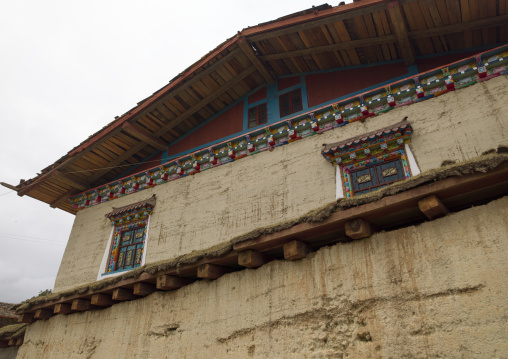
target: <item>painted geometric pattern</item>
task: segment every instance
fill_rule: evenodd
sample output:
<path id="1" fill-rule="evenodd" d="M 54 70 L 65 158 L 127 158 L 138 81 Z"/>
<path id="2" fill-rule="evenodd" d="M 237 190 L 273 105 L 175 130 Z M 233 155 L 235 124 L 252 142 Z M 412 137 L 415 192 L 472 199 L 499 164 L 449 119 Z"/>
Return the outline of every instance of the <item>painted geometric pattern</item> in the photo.
<path id="1" fill-rule="evenodd" d="M 410 178 L 411 174 L 404 149 L 400 149 L 395 151 L 354 163 L 342 167 L 342 173 L 345 190 L 345 196 L 350 197 L 386 187 L 390 183 L 400 180 Z M 367 175 L 370 175 L 370 181 L 358 182 L 358 179 Z M 383 176 L 383 172 L 387 174 L 392 173 L 392 175 Z M 397 167 L 400 166 L 400 174 Z M 398 162 L 398 166 L 394 164 Z"/>
<path id="2" fill-rule="evenodd" d="M 148 218 L 140 221 L 131 222 L 127 224 L 115 227 L 112 246 L 106 273 L 112 273 L 116 271 L 131 269 L 140 266 L 143 252 L 145 239 L 147 231 Z"/>

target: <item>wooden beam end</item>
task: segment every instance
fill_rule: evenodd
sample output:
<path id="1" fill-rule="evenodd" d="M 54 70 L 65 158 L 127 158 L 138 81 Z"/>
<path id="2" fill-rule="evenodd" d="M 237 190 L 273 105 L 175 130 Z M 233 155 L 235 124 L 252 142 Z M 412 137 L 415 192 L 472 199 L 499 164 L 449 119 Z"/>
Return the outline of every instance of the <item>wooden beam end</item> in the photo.
<path id="1" fill-rule="evenodd" d="M 101 293 L 96 294 L 92 295 L 91 300 L 91 304 L 96 306 L 105 307 L 115 304 L 115 301 L 112 300 L 112 296 L 107 294 Z"/>
<path id="2" fill-rule="evenodd" d="M 156 287 L 152 284 L 141 282 L 139 283 L 135 283 L 134 285 L 133 294 L 139 296 L 147 296 L 151 294 L 156 291 Z"/>
<path id="3" fill-rule="evenodd" d="M 252 250 L 246 250 L 248 251 L 239 252 L 238 255 L 238 264 L 245 267 L 250 268 L 257 268 L 263 265 L 268 262 L 268 258 L 262 253 L 258 251 Z"/>
<path id="4" fill-rule="evenodd" d="M 119 301 L 126 301 L 134 299 L 136 297 L 134 297 L 132 289 L 124 288 L 114 288 L 112 296 L 112 300 Z"/>
<path id="5" fill-rule="evenodd" d="M 33 323 L 35 320 L 34 316 L 36 315 L 33 313 L 24 313 L 20 315 L 18 319 L 18 323 Z"/>
<path id="6" fill-rule="evenodd" d="M 426 215 L 428 219 L 432 220 L 447 215 L 449 212 L 445 205 L 434 195 L 432 195 L 422 199 L 418 202 L 418 206 L 421 211 Z"/>
<path id="7" fill-rule="evenodd" d="M 54 310 L 54 314 L 67 314 L 71 312 L 71 305 L 67 303 L 59 303 L 55 305 Z"/>
<path id="8" fill-rule="evenodd" d="M 292 241 L 284 244 L 283 248 L 284 254 L 284 258 L 287 260 L 292 260 L 290 261 L 301 259 L 307 256 L 308 253 L 310 253 L 310 247 L 306 244 L 302 242 L 295 240 Z"/>
<path id="9" fill-rule="evenodd" d="M 365 220 L 361 218 L 356 218 L 345 223 L 346 235 L 353 239 L 361 239 L 369 237 L 377 231 L 370 223 Z"/>
<path id="10" fill-rule="evenodd" d="M 78 298 L 72 301 L 71 308 L 72 311 L 87 311 L 91 309 L 92 307 L 90 300 Z"/>
<path id="11" fill-rule="evenodd" d="M 203 264 L 198 266 L 197 271 L 197 277 L 203 279 L 216 279 L 230 271 L 227 268 L 212 264 Z"/>
<path id="12" fill-rule="evenodd" d="M 167 275 L 161 275 L 157 277 L 156 289 L 161 290 L 174 290 L 194 282 L 194 280 L 192 279 L 187 278 L 183 278 Z"/>
<path id="13" fill-rule="evenodd" d="M 38 320 L 43 319 L 48 319 L 54 315 L 54 314 L 53 310 L 45 309 L 39 309 L 35 312 L 34 319 Z"/>

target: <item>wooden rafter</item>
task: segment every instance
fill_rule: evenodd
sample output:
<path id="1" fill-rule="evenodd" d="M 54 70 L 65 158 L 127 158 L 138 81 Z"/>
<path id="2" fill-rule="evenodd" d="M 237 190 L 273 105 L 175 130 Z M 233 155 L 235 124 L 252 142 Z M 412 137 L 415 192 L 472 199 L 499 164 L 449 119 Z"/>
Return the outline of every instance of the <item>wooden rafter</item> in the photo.
<path id="1" fill-rule="evenodd" d="M 58 170 L 56 170 L 52 172 L 51 177 L 55 177 L 56 179 L 60 180 L 73 187 L 81 191 L 85 191 L 85 190 L 89 189 L 89 184 L 85 182 L 79 180 L 68 174 L 65 174 Z"/>
<path id="2" fill-rule="evenodd" d="M 190 116 L 198 111 L 209 103 L 216 99 L 243 80 L 253 72 L 257 69 L 252 67 L 244 70 L 240 73 L 236 75 L 233 79 L 229 81 L 220 88 L 220 91 L 216 91 L 207 96 L 197 103 L 182 113 L 170 122 L 164 126 L 154 133 L 154 137 L 158 137 L 169 131 L 171 129 L 179 124 Z"/>
<path id="3" fill-rule="evenodd" d="M 439 36 L 447 34 L 457 33 L 465 31 L 471 31 L 500 26 L 508 24 L 508 15 L 503 15 L 490 18 L 472 21 L 450 25 L 437 27 L 429 29 L 409 32 L 408 36 L 411 39 L 419 39 L 434 36 Z"/>
<path id="4" fill-rule="evenodd" d="M 259 31 L 263 31 L 263 27 L 259 27 L 242 31 L 242 35 L 246 36 L 250 42 L 254 42 L 276 37 L 325 25 L 338 21 L 347 20 L 359 16 L 367 15 L 373 12 L 384 10 L 386 9 L 386 4 L 384 0 L 365 0 L 358 3 L 359 9 L 349 10 L 353 4 L 343 7 L 334 8 L 330 11 L 322 11 L 316 15 L 311 14 L 297 18 L 279 21 L 265 26 L 265 32 L 259 33 Z M 321 13 L 323 17 L 319 18 Z M 314 21 L 308 21 L 314 18 Z"/>
<path id="5" fill-rule="evenodd" d="M 59 197 L 54 201 L 50 203 L 50 207 L 52 208 L 56 208 L 69 199 L 69 198 L 80 191 L 72 189 L 71 189 Z"/>
<path id="6" fill-rule="evenodd" d="M 106 140 L 116 135 L 123 129 L 119 125 L 118 127 L 112 128 L 102 139 L 91 144 L 86 147 L 80 146 L 69 153 L 69 157 L 61 163 L 38 178 L 30 184 L 21 188 L 15 187 L 15 189 L 18 193 L 19 196 L 24 196 L 44 182 L 47 177 L 51 175 L 53 171 L 63 169 L 93 150 L 100 145 Z M 238 55 L 242 51 L 238 48 L 236 48 L 183 84 L 182 85 L 171 90 L 162 96 L 156 101 L 148 106 L 139 113 L 139 117 L 140 117 L 156 108 L 170 96 L 174 95 L 179 92 L 187 89 L 193 84 L 216 70 L 226 62 Z M 109 167 L 113 167 L 117 165 L 127 158 L 131 157 L 134 153 L 146 145 L 144 144 L 141 146 L 136 146 L 136 151 L 129 150 L 127 154 L 120 155 L 121 161 L 116 160 L 111 163 Z M 90 183 L 101 177 L 92 176 L 89 180 Z M 105 171 L 98 171 L 97 173 L 105 174 Z M 129 119 L 134 121 L 134 118 Z"/>
<path id="7" fill-rule="evenodd" d="M 237 43 L 240 48 L 243 52 L 249 59 L 256 68 L 261 75 L 262 75 L 266 82 L 270 84 L 274 82 L 274 77 L 267 68 L 265 64 L 261 60 L 260 58 L 254 51 L 251 44 L 244 38 L 246 37 L 242 37 L 238 39 Z"/>
<path id="8" fill-rule="evenodd" d="M 397 36 L 400 49 L 405 60 L 406 65 L 413 65 L 415 62 L 415 57 L 409 40 L 408 31 L 402 14 L 402 10 L 398 0 L 390 0 L 387 5 L 387 9 L 391 23 L 395 31 Z"/>
<path id="9" fill-rule="evenodd" d="M 123 131 L 124 130 L 141 141 L 161 151 L 166 151 L 168 146 L 158 139 L 151 136 L 148 132 L 141 129 L 137 126 L 129 122 L 125 122 L 122 126 Z"/>
<path id="10" fill-rule="evenodd" d="M 335 44 L 319 46 L 306 49 L 297 50 L 267 55 L 260 56 L 261 59 L 268 61 L 279 59 L 288 58 L 299 56 L 303 56 L 312 54 L 321 53 L 332 51 L 343 50 L 360 47 L 372 46 L 397 41 L 398 38 L 394 35 L 388 35 L 386 36 L 356 40 Z"/>

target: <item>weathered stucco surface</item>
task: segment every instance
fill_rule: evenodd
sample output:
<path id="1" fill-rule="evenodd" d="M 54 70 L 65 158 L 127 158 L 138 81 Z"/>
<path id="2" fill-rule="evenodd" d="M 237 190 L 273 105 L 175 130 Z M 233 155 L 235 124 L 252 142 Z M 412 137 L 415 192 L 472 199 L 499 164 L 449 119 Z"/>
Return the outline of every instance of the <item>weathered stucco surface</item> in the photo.
<path id="1" fill-rule="evenodd" d="M 220 243 L 257 228 L 271 225 L 298 217 L 335 199 L 335 170 L 320 154 L 322 144 L 342 140 L 397 123 L 407 116 L 414 129 L 410 146 L 421 171 L 439 167 L 444 160 L 464 161 L 476 157 L 485 151 L 503 144 L 508 144 L 508 101 L 508 77 L 503 76 L 429 100 L 393 110 L 388 113 L 317 135 L 231 163 L 109 202 L 80 211 L 77 215 L 55 284 L 55 292 L 61 291 L 96 280 L 112 227 L 104 215 L 112 210 L 112 206 L 119 207 L 145 199 L 156 193 L 158 201 L 151 219 L 147 243 L 147 263 L 171 258 Z"/>
<path id="2" fill-rule="evenodd" d="M 508 352 L 508 284 L 506 280 L 508 249 L 508 196 L 485 205 L 471 208 L 421 225 L 376 234 L 370 238 L 323 248 L 298 262 L 275 261 L 255 270 L 248 269 L 226 275 L 214 281 L 201 281 L 172 292 L 157 292 L 143 299 L 118 304 L 106 309 L 55 317 L 29 325 L 24 344 L 19 350 L 18 358 L 64 359 L 81 358 L 399 358 L 503 358 Z"/>

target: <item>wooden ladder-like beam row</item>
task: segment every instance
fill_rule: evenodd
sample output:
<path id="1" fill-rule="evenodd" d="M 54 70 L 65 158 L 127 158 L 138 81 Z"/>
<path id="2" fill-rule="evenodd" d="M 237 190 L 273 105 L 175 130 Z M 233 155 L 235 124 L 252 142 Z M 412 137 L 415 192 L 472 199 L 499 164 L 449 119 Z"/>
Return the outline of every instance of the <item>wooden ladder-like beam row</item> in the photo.
<path id="1" fill-rule="evenodd" d="M 274 259 L 284 259 L 294 261 L 304 258 L 313 251 L 325 245 L 367 238 L 373 235 L 379 230 L 389 230 L 415 224 L 445 216 L 452 210 L 458 210 L 508 195 L 508 162 L 491 172 L 450 178 L 418 187 L 356 207 L 334 213 L 322 222 L 312 223 L 301 223 L 282 231 L 263 235 L 253 239 L 234 244 L 233 250 L 219 257 L 202 259 L 192 264 L 182 264 L 179 269 L 173 268 L 157 272 L 153 274 L 145 273 L 136 278 L 126 279 L 97 290 L 91 290 L 34 306 L 20 314 L 19 322 L 29 323 L 50 318 L 54 315 L 80 312 L 108 307 L 120 302 L 138 299 L 159 291 L 175 290 L 199 280 L 214 280 L 225 274 L 245 268 L 258 268 Z M 399 214 L 405 218 L 405 222 L 395 222 Z"/>

